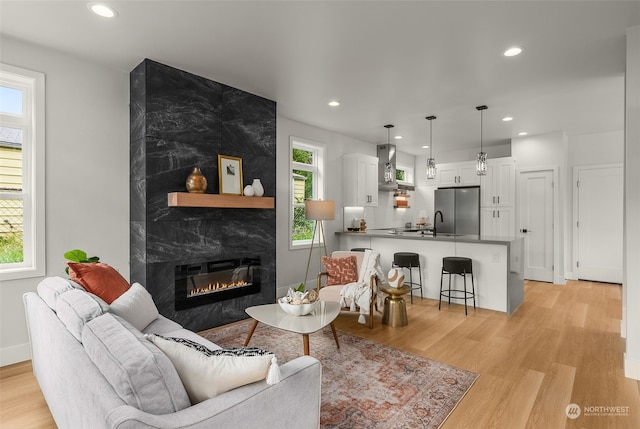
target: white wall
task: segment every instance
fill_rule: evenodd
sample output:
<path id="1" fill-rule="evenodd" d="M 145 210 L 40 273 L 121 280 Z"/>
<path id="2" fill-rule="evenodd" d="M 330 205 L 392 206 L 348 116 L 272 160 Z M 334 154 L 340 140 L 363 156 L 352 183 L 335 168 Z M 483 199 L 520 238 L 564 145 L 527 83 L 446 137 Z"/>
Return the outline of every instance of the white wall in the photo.
<path id="1" fill-rule="evenodd" d="M 63 253 L 74 248 L 82 249 L 115 267 L 128 279 L 129 275 L 129 80 L 128 73 L 114 70 L 54 51 L 3 36 L 0 62 L 44 73 L 45 77 L 46 141 L 46 274 L 64 276 Z M 34 290 L 41 277 L 3 282 L 0 287 L 0 366 L 29 359 L 28 338 L 21 294 Z"/>
<path id="2" fill-rule="evenodd" d="M 623 306 L 623 319 L 621 325 L 622 334 L 626 337 L 626 350 L 624 362 L 626 376 L 640 380 L 640 272 L 637 266 L 640 259 L 640 198 L 640 169 L 636 167 L 640 162 L 640 25 L 627 30 L 626 93 L 625 146 L 625 221 L 624 234 L 625 238 L 624 249 Z"/>

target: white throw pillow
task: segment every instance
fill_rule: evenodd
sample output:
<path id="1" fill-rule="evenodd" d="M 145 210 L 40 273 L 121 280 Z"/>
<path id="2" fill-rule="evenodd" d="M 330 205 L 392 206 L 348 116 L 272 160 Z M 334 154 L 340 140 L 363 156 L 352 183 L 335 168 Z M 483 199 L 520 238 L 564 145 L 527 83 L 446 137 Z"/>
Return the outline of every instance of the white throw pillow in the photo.
<path id="1" fill-rule="evenodd" d="M 271 362 L 274 355 L 270 352 L 251 347 L 244 348 L 211 350 L 197 343 L 187 339 L 154 335 L 146 335 L 146 337 L 165 353 L 172 362 L 180 377 L 193 405 L 225 392 L 244 385 L 265 379 L 268 373 Z"/>
<path id="2" fill-rule="evenodd" d="M 123 318 L 140 331 L 144 330 L 149 324 L 158 318 L 159 313 L 151 296 L 145 288 L 138 283 L 134 283 L 128 290 L 110 304 L 110 311 L 115 314 Z"/>

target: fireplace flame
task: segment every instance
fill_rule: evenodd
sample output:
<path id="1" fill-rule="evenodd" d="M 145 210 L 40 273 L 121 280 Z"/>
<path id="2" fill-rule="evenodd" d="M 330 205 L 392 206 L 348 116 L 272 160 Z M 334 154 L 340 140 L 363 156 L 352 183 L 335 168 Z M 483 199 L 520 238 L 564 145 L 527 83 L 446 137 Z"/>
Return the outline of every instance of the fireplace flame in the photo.
<path id="1" fill-rule="evenodd" d="M 252 283 L 243 280 L 241 281 L 236 281 L 229 283 L 224 283 L 218 282 L 214 283 L 210 283 L 205 287 L 199 287 L 193 288 L 189 290 L 187 296 L 192 297 L 213 293 L 220 291 L 225 290 L 247 286 L 251 286 Z"/>

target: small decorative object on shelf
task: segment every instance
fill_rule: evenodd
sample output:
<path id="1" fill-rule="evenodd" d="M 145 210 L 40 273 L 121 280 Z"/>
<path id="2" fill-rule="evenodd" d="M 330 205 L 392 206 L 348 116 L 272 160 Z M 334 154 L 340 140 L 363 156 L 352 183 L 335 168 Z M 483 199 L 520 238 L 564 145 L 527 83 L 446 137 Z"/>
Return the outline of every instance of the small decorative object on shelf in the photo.
<path id="1" fill-rule="evenodd" d="M 253 179 L 252 186 L 254 190 L 254 195 L 258 197 L 262 197 L 264 194 L 264 189 L 260 179 L 259 178 L 257 179 Z"/>
<path id="2" fill-rule="evenodd" d="M 198 167 L 194 167 L 192 173 L 187 177 L 186 184 L 187 191 L 191 193 L 204 193 L 207 188 L 207 180 Z"/>
<path id="3" fill-rule="evenodd" d="M 399 190 L 394 193 L 394 208 L 409 208 L 408 202 L 408 198 L 412 197 L 411 196 L 406 190 Z"/>
<path id="4" fill-rule="evenodd" d="M 360 222 L 360 231 L 365 231 L 367 226 L 366 223 L 365 219 L 361 219 Z"/>
<path id="5" fill-rule="evenodd" d="M 253 196 L 255 195 L 255 191 L 252 185 L 247 185 L 244 187 L 243 194 L 245 196 Z"/>

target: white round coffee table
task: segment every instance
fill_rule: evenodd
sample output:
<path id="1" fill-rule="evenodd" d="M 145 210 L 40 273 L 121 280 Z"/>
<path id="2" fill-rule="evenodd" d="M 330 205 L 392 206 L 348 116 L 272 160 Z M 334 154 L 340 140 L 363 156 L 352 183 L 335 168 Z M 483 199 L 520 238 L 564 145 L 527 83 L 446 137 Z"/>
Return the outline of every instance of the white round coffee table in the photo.
<path id="1" fill-rule="evenodd" d="M 301 316 L 292 316 L 283 311 L 278 304 L 269 304 L 249 307 L 244 311 L 254 320 L 243 346 L 247 346 L 258 324 L 261 323 L 280 329 L 296 333 L 302 334 L 303 338 L 304 355 L 309 355 L 309 334 L 316 332 L 330 324 L 338 350 L 340 348 L 334 324 L 333 322 L 341 310 L 338 302 L 328 301 L 321 301 L 317 307 L 312 312 L 307 315 Z"/>

